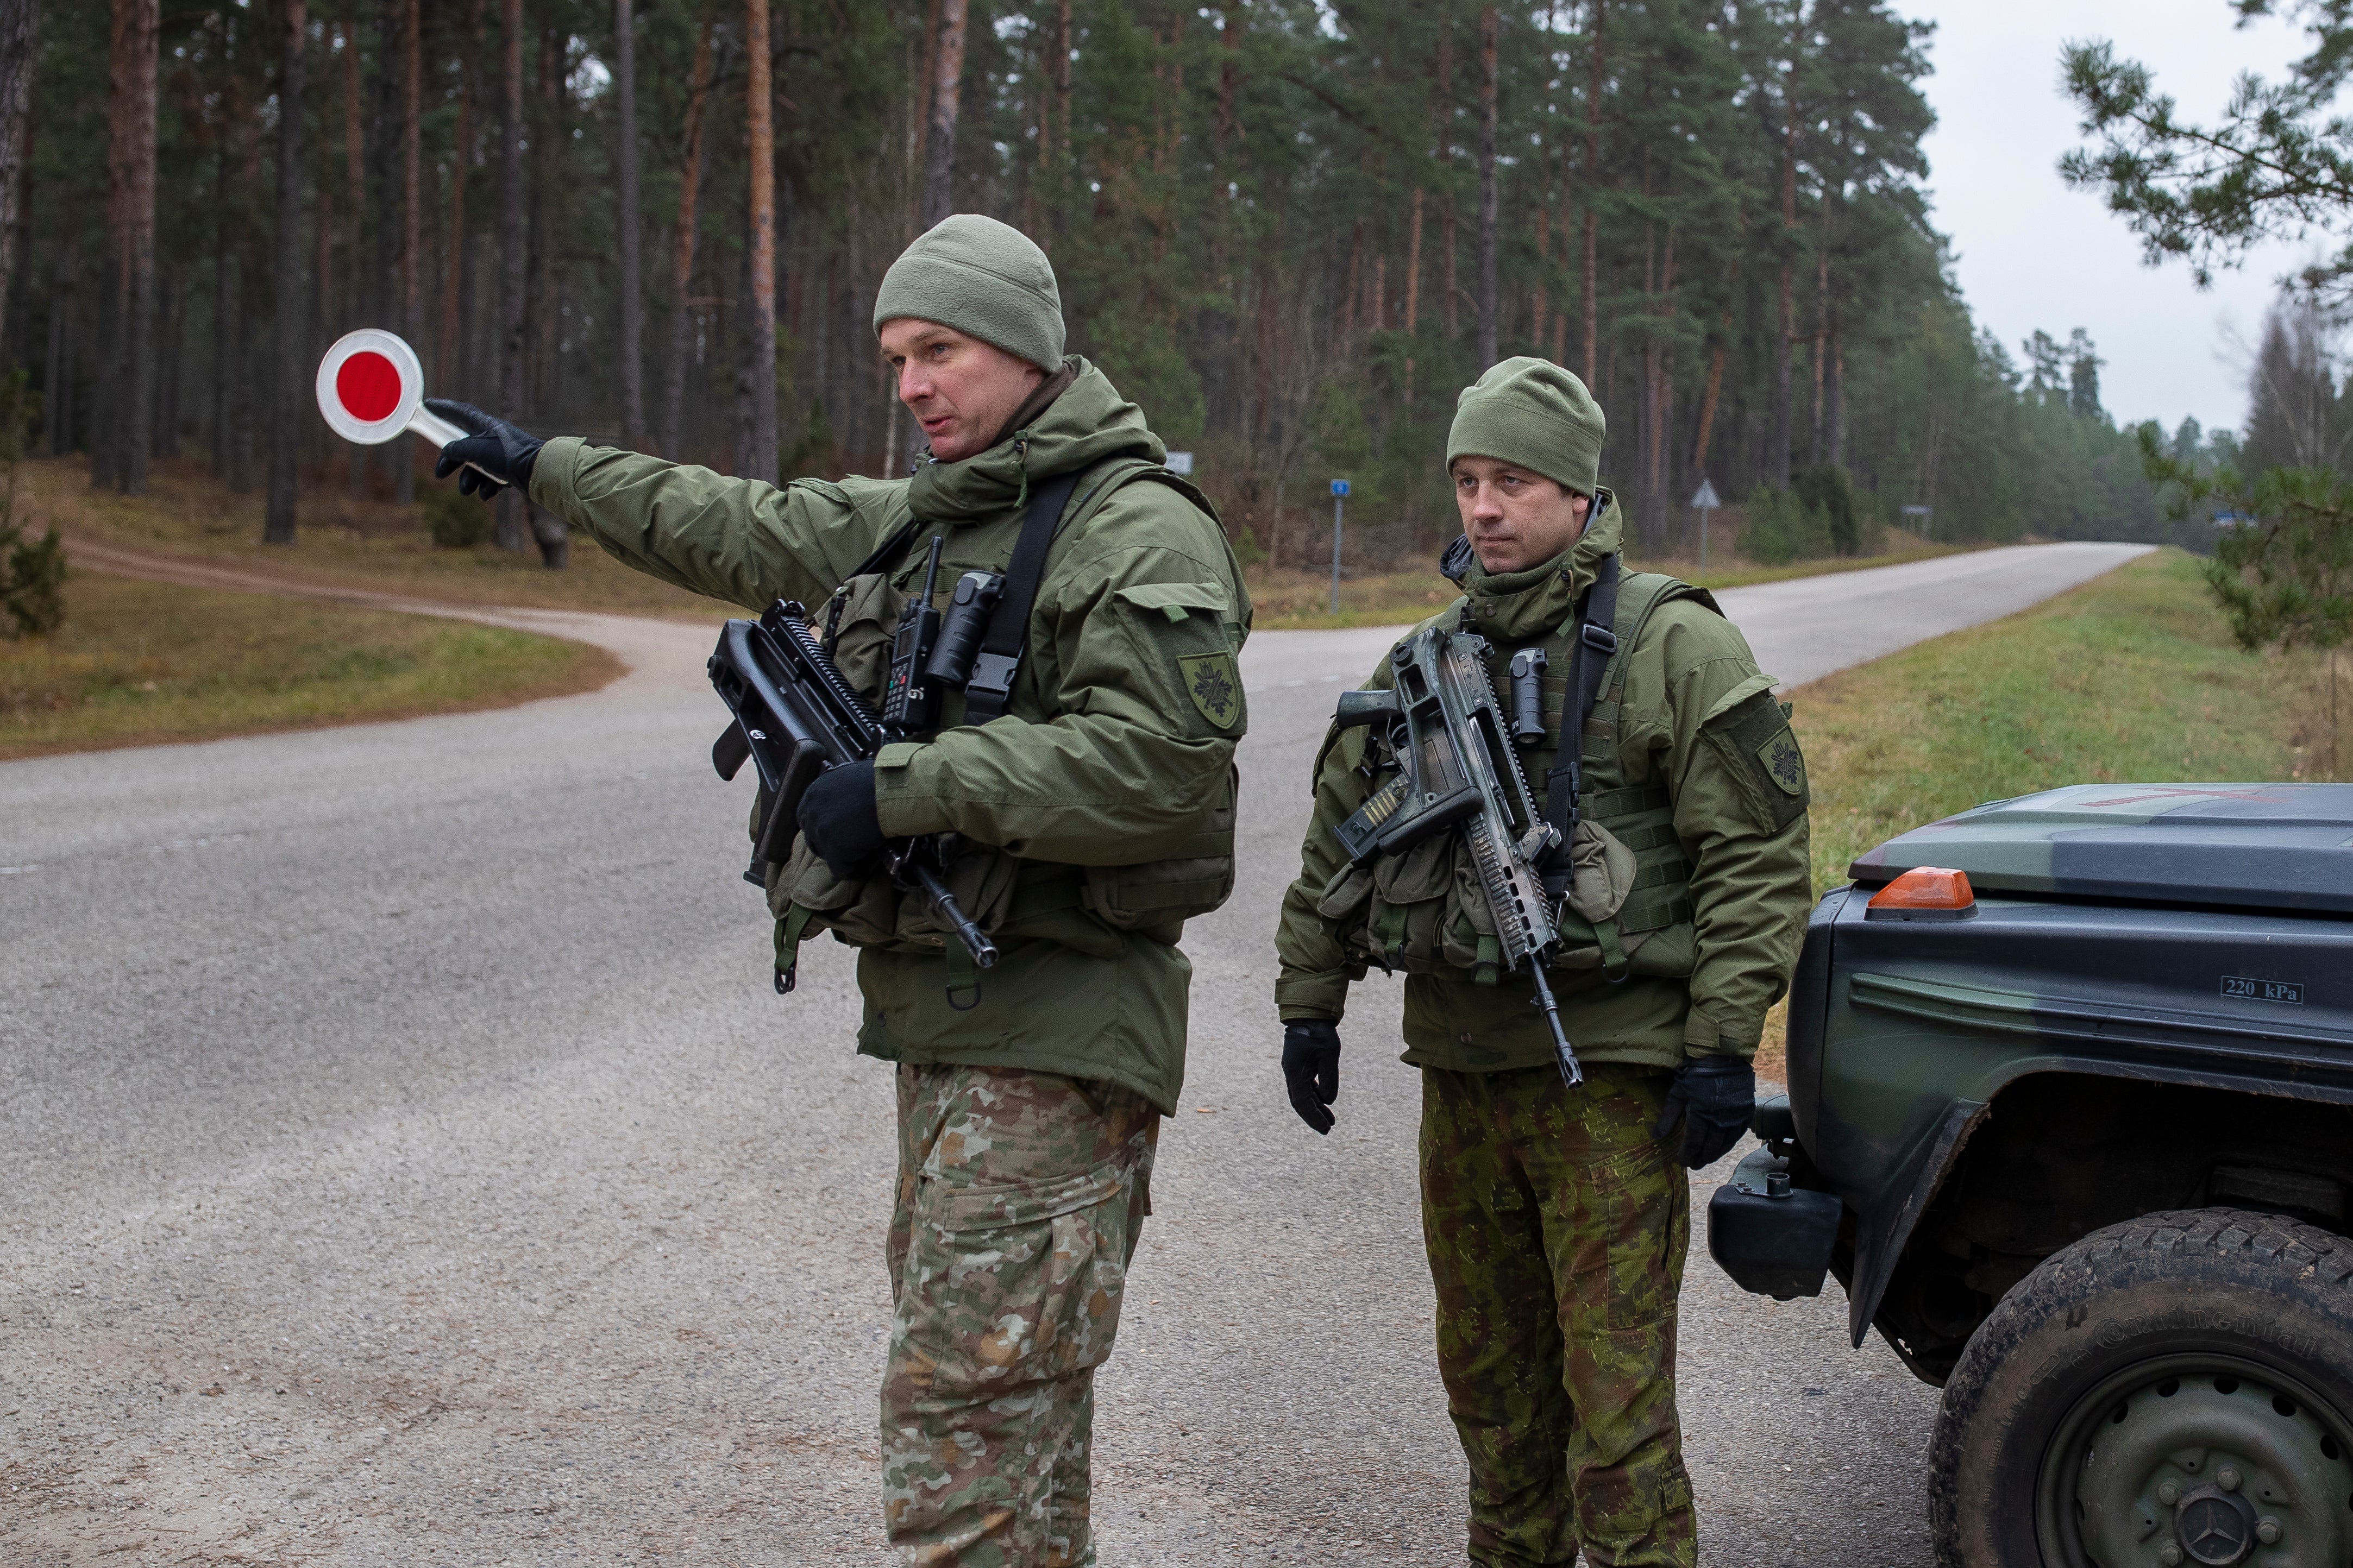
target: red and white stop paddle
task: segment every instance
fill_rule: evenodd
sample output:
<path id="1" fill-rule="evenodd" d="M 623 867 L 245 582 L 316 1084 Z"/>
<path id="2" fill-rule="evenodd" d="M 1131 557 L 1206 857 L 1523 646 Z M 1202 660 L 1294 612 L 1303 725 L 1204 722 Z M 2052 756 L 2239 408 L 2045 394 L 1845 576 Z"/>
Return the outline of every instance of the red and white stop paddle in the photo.
<path id="1" fill-rule="evenodd" d="M 410 431 L 439 449 L 472 434 L 423 408 L 424 384 L 421 363 L 413 349 L 400 337 L 382 329 L 362 328 L 345 334 L 330 348 L 320 364 L 314 387 L 319 409 L 332 429 L 345 439 L 360 445 L 384 445 Z"/>

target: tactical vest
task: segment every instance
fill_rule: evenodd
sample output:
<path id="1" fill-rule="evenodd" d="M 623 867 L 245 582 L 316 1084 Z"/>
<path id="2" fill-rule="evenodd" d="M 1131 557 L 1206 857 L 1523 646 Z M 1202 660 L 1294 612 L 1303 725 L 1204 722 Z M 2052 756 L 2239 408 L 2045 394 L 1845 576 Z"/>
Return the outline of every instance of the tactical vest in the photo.
<path id="1" fill-rule="evenodd" d="M 1660 605 L 1686 599 L 1717 610 L 1706 591 L 1662 574 L 1632 573 L 1621 578 L 1612 627 L 1618 642 L 1603 668 L 1599 689 L 1579 746 L 1584 787 L 1575 837 L 1568 848 L 1572 880 L 1557 918 L 1564 940 L 1551 967 L 1569 971 L 1602 970 L 1612 981 L 1634 973 L 1683 978 L 1694 965 L 1696 932 L 1688 885 L 1692 868 L 1673 826 L 1672 799 L 1663 784 L 1628 785 L 1619 740 L 1628 658 Z M 1471 972 L 1483 984 L 1499 980 L 1501 952 L 1463 835 L 1449 831 L 1364 867 L 1342 867 L 1320 898 L 1317 910 L 1338 929 L 1351 964 L 1412 973 Z M 1563 729 L 1575 721 L 1577 618 L 1575 615 L 1539 643 L 1547 658 L 1544 714 L 1551 732 L 1574 744 Z M 1443 612 L 1449 630 L 1461 630 L 1467 599 Z M 1529 780 L 1540 808 L 1546 799 L 1546 776 Z"/>
<path id="2" fill-rule="evenodd" d="M 1184 921 L 1221 907 L 1233 889 L 1237 773 L 1229 769 L 1225 784 L 1176 858 L 1134 865 L 1079 867 L 1019 858 L 997 847 L 948 834 L 942 846 L 942 877 L 960 906 L 1000 947 L 1045 939 L 1101 957 L 1117 957 L 1129 931 L 1170 944 L 1179 940 Z M 937 919 L 923 893 L 901 888 L 885 874 L 838 879 L 803 838 L 786 863 L 765 868 L 765 888 L 775 918 L 777 972 L 790 973 L 802 941 L 827 930 L 849 945 L 944 954 L 949 962 L 951 994 L 969 988 L 975 977 L 968 954 Z M 879 708 L 900 616 L 923 557 L 906 551 L 930 529 L 905 528 L 868 563 L 875 568 L 844 582 L 817 620 L 846 679 Z M 1167 484 L 1214 521 L 1218 513 L 1205 496 L 1182 477 L 1136 457 L 1113 458 L 1080 474 L 1055 532 L 1055 549 L 1079 537 L 1115 490 L 1138 479 Z M 1014 706 L 1039 712 L 1034 661 L 1025 658 L 1015 684 Z M 944 690 L 940 730 L 965 722 L 965 694 Z M 1221 615 L 1231 606 L 1176 603 L 1164 587 L 1155 608 Z M 1003 562 L 973 562 L 942 572 L 942 593 L 966 564 L 1005 569 Z M 1229 621 L 1227 638 L 1238 653 L 1243 628 Z M 754 833 L 763 819 L 755 805 Z"/>

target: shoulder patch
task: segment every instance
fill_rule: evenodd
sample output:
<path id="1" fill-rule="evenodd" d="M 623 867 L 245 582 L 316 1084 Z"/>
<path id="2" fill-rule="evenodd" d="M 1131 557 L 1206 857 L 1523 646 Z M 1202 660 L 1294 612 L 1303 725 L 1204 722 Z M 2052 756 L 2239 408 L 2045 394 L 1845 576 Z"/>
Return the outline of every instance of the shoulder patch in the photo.
<path id="1" fill-rule="evenodd" d="M 1213 725 L 1221 730 L 1230 728 L 1240 713 L 1241 691 L 1236 663 L 1229 651 L 1187 656 L 1176 660 L 1181 682 L 1196 709 Z"/>
<path id="2" fill-rule="evenodd" d="M 1768 690 L 1757 690 L 1704 723 L 1702 735 L 1718 752 L 1762 832 L 1778 833 L 1806 815 L 1810 805 L 1809 784 L 1802 752 L 1787 714 Z"/>
<path id="3" fill-rule="evenodd" d="M 1786 724 L 1776 735 L 1757 747 L 1756 752 L 1767 776 L 1777 787 L 1791 796 L 1802 796 L 1806 792 L 1806 780 L 1802 755 L 1790 729 Z"/>

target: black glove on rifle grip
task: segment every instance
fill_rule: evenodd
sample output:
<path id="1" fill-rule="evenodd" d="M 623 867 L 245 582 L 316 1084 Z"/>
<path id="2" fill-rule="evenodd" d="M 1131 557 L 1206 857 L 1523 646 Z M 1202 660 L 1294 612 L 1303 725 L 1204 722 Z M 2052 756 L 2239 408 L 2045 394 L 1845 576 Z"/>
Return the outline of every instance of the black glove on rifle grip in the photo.
<path id="1" fill-rule="evenodd" d="M 875 765 L 870 759 L 827 768 L 803 793 L 797 820 L 803 837 L 837 878 L 848 879 L 866 868 L 882 848 L 884 840 L 875 791 Z"/>
<path id="2" fill-rule="evenodd" d="M 1327 1134 L 1336 1120 L 1327 1108 L 1337 1099 L 1340 1044 L 1335 1023 L 1328 1020 L 1300 1020 L 1286 1025 L 1282 1059 L 1290 1101 L 1302 1121 L 1320 1135 Z"/>
<path id="3" fill-rule="evenodd" d="M 1683 1131 L 1675 1159 L 1687 1168 L 1698 1169 L 1715 1162 L 1736 1144 L 1750 1125 L 1755 1107 L 1755 1075 L 1751 1062 L 1736 1057 L 1709 1056 L 1692 1058 L 1677 1073 L 1653 1134 L 1663 1142 L 1672 1137 L 1679 1122 Z"/>
<path id="4" fill-rule="evenodd" d="M 427 398 L 424 407 L 471 434 L 443 447 L 434 473 L 437 479 L 458 473 L 459 492 L 492 500 L 507 484 L 522 488 L 527 492 L 530 477 L 543 441 L 511 424 L 461 401 Z"/>

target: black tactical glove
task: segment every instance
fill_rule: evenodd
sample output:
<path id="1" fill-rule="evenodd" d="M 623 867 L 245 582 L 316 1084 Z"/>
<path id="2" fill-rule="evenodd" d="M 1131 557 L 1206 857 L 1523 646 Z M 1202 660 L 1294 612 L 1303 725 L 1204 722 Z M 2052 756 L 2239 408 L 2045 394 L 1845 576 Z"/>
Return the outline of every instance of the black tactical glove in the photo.
<path id="1" fill-rule="evenodd" d="M 1282 1063 L 1291 1103 L 1301 1119 L 1320 1135 L 1328 1134 L 1335 1120 L 1328 1108 L 1337 1098 L 1340 1043 L 1335 1023 L 1327 1020 L 1302 1020 L 1290 1023 L 1285 1027 Z"/>
<path id="2" fill-rule="evenodd" d="M 466 403 L 447 399 L 426 399 L 425 408 L 471 434 L 443 447 L 434 473 L 438 479 L 458 473 L 459 492 L 491 500 L 508 484 L 527 489 L 533 468 L 544 441 Z"/>
<path id="3" fill-rule="evenodd" d="M 1672 1136 L 1679 1122 L 1683 1131 L 1676 1160 L 1687 1168 L 1697 1169 L 1710 1164 L 1732 1148 L 1749 1126 L 1755 1107 L 1755 1074 L 1750 1061 L 1725 1055 L 1694 1058 L 1678 1071 L 1653 1133 L 1663 1142 Z"/>
<path id="4" fill-rule="evenodd" d="M 876 800 L 874 763 L 870 760 L 829 767 L 807 787 L 799 805 L 797 822 L 801 833 L 836 877 L 848 879 L 865 868 L 881 849 L 884 839 Z"/>

